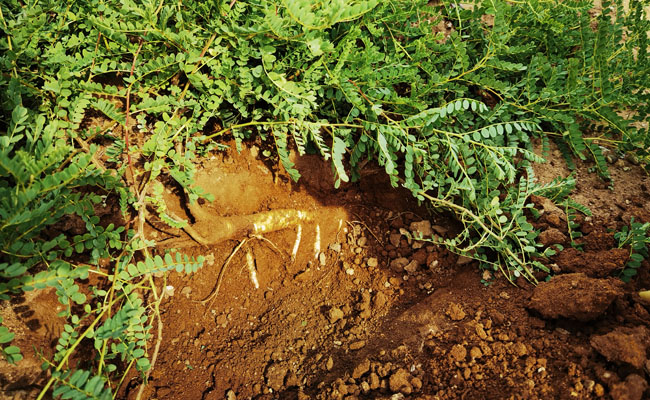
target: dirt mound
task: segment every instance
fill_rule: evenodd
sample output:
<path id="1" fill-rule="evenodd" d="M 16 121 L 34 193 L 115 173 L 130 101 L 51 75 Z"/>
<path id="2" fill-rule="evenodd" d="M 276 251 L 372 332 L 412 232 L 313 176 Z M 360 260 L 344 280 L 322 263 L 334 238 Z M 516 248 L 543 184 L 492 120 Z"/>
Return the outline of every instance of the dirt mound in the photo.
<path id="1" fill-rule="evenodd" d="M 530 308 L 536 311 L 546 318 L 557 318 L 561 317 L 584 321 L 595 319 L 603 314 L 615 299 L 623 295 L 622 283 L 614 279 L 598 279 L 590 278 L 582 273 L 574 273 L 555 276 L 548 282 L 540 283 L 534 290 L 529 304 Z"/>
<path id="2" fill-rule="evenodd" d="M 563 272 L 580 272 L 592 277 L 597 277 L 602 278 L 610 276 L 615 272 L 622 270 L 629 257 L 629 251 L 625 249 L 615 248 L 611 248 L 607 250 L 595 251 L 586 253 L 574 248 L 567 248 L 561 252 L 555 260 L 557 264 Z"/>

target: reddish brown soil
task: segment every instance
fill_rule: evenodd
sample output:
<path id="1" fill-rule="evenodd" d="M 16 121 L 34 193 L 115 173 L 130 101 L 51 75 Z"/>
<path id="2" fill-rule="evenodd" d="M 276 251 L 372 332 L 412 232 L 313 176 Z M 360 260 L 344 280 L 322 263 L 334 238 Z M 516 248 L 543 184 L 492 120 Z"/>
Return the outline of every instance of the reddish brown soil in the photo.
<path id="1" fill-rule="evenodd" d="M 545 213 L 535 222 L 547 244 L 562 243 L 568 248 L 548 262 L 558 277 L 536 288 L 520 280 L 517 288 L 499 276 L 482 273 L 471 263 L 427 242 L 409 241 L 403 231 L 431 229 L 434 234 L 449 236 L 456 230 L 452 220 L 429 214 L 412 201 L 409 193 L 390 188 L 381 170 L 364 170 L 362 181 L 334 191 L 330 166 L 312 155 L 296 160 L 303 177 L 298 184 L 290 183 L 283 173 L 268 169 L 259 159 L 260 150 L 255 147 L 206 160 L 196 181 L 216 198 L 202 207 L 216 218 L 279 209 L 299 209 L 314 214 L 315 220 L 303 225 L 300 249 L 294 263 L 289 259 L 297 233 L 294 227 L 247 240 L 228 265 L 216 300 L 208 307 L 200 302 L 211 294 L 224 263 L 243 236 L 206 249 L 192 241 L 184 232 L 165 229 L 154 220 L 147 235 L 159 241 L 161 253 L 168 246 L 182 247 L 190 255 L 205 255 L 209 261 L 196 275 L 168 274 L 168 295 L 161 306 L 164 325 L 162 348 L 143 398 L 155 399 L 540 399 L 588 398 L 648 399 L 650 306 L 636 295 L 637 290 L 650 288 L 650 275 L 647 261 L 631 284 L 624 285 L 616 277 L 628 254 L 617 249 L 611 229 L 618 229 L 634 215 L 636 221 L 650 221 L 649 177 L 626 161 L 612 167 L 614 191 L 582 165 L 577 172 L 578 188 L 574 198 L 594 210 L 593 218 L 580 218 L 585 253 L 576 252 L 566 242 L 568 235 L 565 213 L 539 197 L 535 201 Z M 5 391 L 4 398 L 31 397 L 44 378 L 35 368 L 40 364 L 29 349 L 32 344 L 48 353 L 61 325 L 50 313 L 57 300 L 53 292 L 44 292 L 19 304 L 4 305 L 0 310 L 6 324 L 18 334 L 17 344 L 25 349 L 26 359 L 18 371 L 0 363 L 0 389 Z M 556 153 L 550 156 L 554 161 L 536 169 L 542 183 L 567 172 Z M 260 288 L 255 289 L 246 266 L 246 252 L 254 256 Z M 119 396 L 134 399 L 140 381 L 133 375 Z M 166 195 L 176 214 L 186 215 L 179 195 L 170 192 Z M 317 224 L 321 233 L 322 258 L 313 258 Z M 205 226 L 211 221 L 194 221 Z"/>

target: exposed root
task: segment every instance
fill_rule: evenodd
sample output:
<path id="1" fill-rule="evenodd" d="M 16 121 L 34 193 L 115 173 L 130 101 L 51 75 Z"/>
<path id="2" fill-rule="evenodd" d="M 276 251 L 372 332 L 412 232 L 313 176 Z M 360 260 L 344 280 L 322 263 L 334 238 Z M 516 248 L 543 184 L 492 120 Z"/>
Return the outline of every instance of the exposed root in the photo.
<path id="1" fill-rule="evenodd" d="M 383 243 L 380 239 L 364 222 L 359 220 L 360 221 L 352 221 L 347 223 L 352 224 L 357 223 L 363 225 L 366 229 L 375 239 L 382 247 L 383 245 Z"/>
<path id="2" fill-rule="evenodd" d="M 196 202 L 190 202 L 189 197 L 187 190 L 184 190 L 185 198 L 185 204 L 187 208 L 193 216 L 195 221 L 206 221 L 214 218 L 214 214 L 209 212 L 204 209 Z"/>
<path id="3" fill-rule="evenodd" d="M 302 225 L 299 224 L 297 227 L 296 238 L 293 248 L 292 252 L 291 257 L 292 262 L 295 262 L 299 248 L 301 240 L 302 230 Z"/>
<path id="4" fill-rule="evenodd" d="M 189 225 L 188 225 L 183 228 L 182 229 L 195 241 L 205 247 L 207 247 L 210 243 L 206 239 Z M 182 219 L 174 214 L 174 213 L 168 210 L 167 213 L 171 218 L 180 223 Z"/>
<path id="5" fill-rule="evenodd" d="M 259 289 L 259 283 L 257 277 L 257 273 L 254 259 L 250 250 L 248 250 L 246 254 L 246 258 L 248 270 L 249 270 L 250 278 L 255 288 L 255 289 Z"/>
<path id="6" fill-rule="evenodd" d="M 200 302 L 204 305 L 208 304 L 208 309 L 212 304 L 212 302 L 217 296 L 224 277 L 226 269 L 232 259 L 239 250 L 251 238 L 248 238 L 241 241 L 233 250 L 225 262 L 224 265 L 219 273 L 215 287 L 208 297 Z M 249 249 L 246 254 L 247 267 L 249 271 L 251 281 L 256 289 L 259 289 L 259 283 L 257 277 L 257 273 L 255 261 L 251 251 Z M 265 241 L 271 245 L 278 252 L 286 256 L 286 253 L 281 251 L 273 242 L 260 235 L 254 235 L 250 237 Z"/>
<path id="7" fill-rule="evenodd" d="M 316 224 L 316 238 L 314 244 L 314 258 L 316 259 L 318 258 L 321 251 L 321 236 L 320 225 Z"/>
<path id="8" fill-rule="evenodd" d="M 227 259 L 220 271 L 217 280 L 215 287 L 212 292 L 208 297 L 201 301 L 202 305 L 206 305 L 210 308 L 214 300 L 218 294 L 227 267 L 234 256 L 239 250 L 247 241 L 249 239 L 244 239 L 235 247 Z"/>
<path id="9" fill-rule="evenodd" d="M 217 217 L 208 213 L 196 204 L 189 208 L 198 223 L 182 228 L 194 241 L 204 246 L 214 245 L 230 239 L 238 239 L 242 237 L 259 235 L 292 227 L 314 219 L 314 215 L 306 211 L 290 209 L 280 209 L 243 216 Z M 169 213 L 172 218 L 181 221 L 179 217 Z M 206 223 L 199 222 L 206 221 Z"/>
<path id="10" fill-rule="evenodd" d="M 287 253 L 283 251 L 274 243 L 270 240 L 261 235 L 252 235 L 249 237 L 261 240 L 267 242 L 275 251 L 284 256 L 288 255 L 287 254 Z"/>

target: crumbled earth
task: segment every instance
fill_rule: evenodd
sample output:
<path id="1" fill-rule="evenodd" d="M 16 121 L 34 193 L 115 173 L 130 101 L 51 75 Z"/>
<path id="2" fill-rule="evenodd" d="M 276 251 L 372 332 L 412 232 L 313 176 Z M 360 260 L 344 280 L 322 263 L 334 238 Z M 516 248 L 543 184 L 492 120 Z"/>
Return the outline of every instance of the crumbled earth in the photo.
<path id="1" fill-rule="evenodd" d="M 196 181 L 214 196 L 215 202 L 203 205 L 216 218 L 279 209 L 306 210 L 317 217 L 302 226 L 299 252 L 292 258 L 297 226 L 248 239 L 228 264 L 219 292 L 212 303 L 201 302 L 212 294 L 220 271 L 244 236 L 205 249 L 180 230 L 171 230 L 152 218 L 147 236 L 159 241 L 161 253 L 167 247 L 180 247 L 189 255 L 206 255 L 206 265 L 194 275 L 170 274 L 165 283 L 169 289 L 161 307 L 164 326 L 162 348 L 142 398 L 161 399 L 537 399 L 648 399 L 650 323 L 650 304 L 637 296 L 640 289 L 650 289 L 649 265 L 646 261 L 630 284 L 623 284 L 617 276 L 627 261 L 628 249 L 618 249 L 612 230 L 620 229 L 632 216 L 637 221 L 650 221 L 649 178 L 636 166 L 624 160 L 612 165 L 613 191 L 584 164 L 575 171 L 579 186 L 574 198 L 592 209 L 593 216 L 576 215 L 582 237 L 575 239 L 582 252 L 571 247 L 567 212 L 541 196 L 532 199 L 542 215 L 529 220 L 542 232 L 539 241 L 547 245 L 563 245 L 563 250 L 544 262 L 554 276 L 536 274 L 541 283 L 536 287 L 520 278 L 513 286 L 496 271 L 480 271 L 475 261 L 455 255 L 425 239 L 453 237 L 460 227 L 449 216 L 429 213 L 412 201 L 410 193 L 389 187 L 382 170 L 369 165 L 362 169 L 362 181 L 335 189 L 330 167 L 314 156 L 295 159 L 303 178 L 297 183 L 290 182 L 283 170 L 263 164 L 259 145 L 249 145 L 241 153 L 231 152 L 205 160 Z M 32 344 L 50 356 L 54 339 L 61 328 L 50 310 L 57 305 L 54 292 L 41 292 L 37 301 L 2 305 L 0 312 L 11 329 L 17 329 L 27 359 L 19 371 L 0 363 L 0 398 L 32 398 L 43 383 L 37 356 L 28 350 Z M 568 172 L 556 153 L 550 154 L 551 163 L 536 167 L 536 174 L 543 183 Z M 134 399 L 141 380 L 132 373 L 118 392 L 119 398 Z M 181 195 L 172 190 L 165 194 L 174 214 L 187 215 Z M 246 265 L 246 253 L 253 255 L 259 286 L 256 290 Z"/>

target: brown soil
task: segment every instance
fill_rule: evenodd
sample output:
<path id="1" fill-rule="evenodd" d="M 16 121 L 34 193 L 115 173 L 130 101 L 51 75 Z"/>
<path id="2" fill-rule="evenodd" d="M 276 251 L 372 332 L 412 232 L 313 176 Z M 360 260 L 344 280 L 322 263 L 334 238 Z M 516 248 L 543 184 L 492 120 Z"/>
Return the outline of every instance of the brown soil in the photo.
<path id="1" fill-rule="evenodd" d="M 637 290 L 650 288 L 650 275 L 647 261 L 631 284 L 625 285 L 615 278 L 627 259 L 625 251 L 617 250 L 611 229 L 618 229 L 633 216 L 638 221 L 650 221 L 650 179 L 637 167 L 624 161 L 612 166 L 614 190 L 581 165 L 577 172 L 578 188 L 574 198 L 592 209 L 594 217 L 579 219 L 584 253 L 572 249 L 567 242 L 567 215 L 541 198 L 533 199 L 545 213 L 535 223 L 543 232 L 541 240 L 548 244 L 561 243 L 567 248 L 548 263 L 558 277 L 536 287 L 519 280 L 517 288 L 502 278 L 477 270 L 476 265 L 429 243 L 411 240 L 404 234 L 415 231 L 450 237 L 457 227 L 445 216 L 430 216 L 413 202 L 409 193 L 390 188 L 381 170 L 366 169 L 360 182 L 334 190 L 330 166 L 312 155 L 295 160 L 303 176 L 297 185 L 263 163 L 256 146 L 206 159 L 196 182 L 216 197 L 212 204 L 203 204 L 201 220 L 193 221 L 204 233 L 210 230 L 209 214 L 218 218 L 281 209 L 303 210 L 314 217 L 302 226 L 300 247 L 294 262 L 291 258 L 298 227 L 294 226 L 255 238 L 240 237 L 204 248 L 185 234 L 152 221 L 147 235 L 159 241 L 161 254 L 168 247 L 181 247 L 190 255 L 205 255 L 208 263 L 194 275 L 169 273 L 162 310 L 164 326 L 162 348 L 143 398 L 157 399 L 530 399 L 648 398 L 650 304 L 638 298 Z M 26 358 L 17 369 L 0 362 L 0 398 L 31 398 L 44 380 L 31 344 L 49 354 L 62 325 L 52 312 L 57 303 L 55 293 L 45 291 L 0 307 L 5 324 L 17 334 L 16 344 L 24 349 Z M 536 169 L 542 183 L 567 172 L 558 154 L 551 154 L 552 162 Z M 213 292 L 219 273 L 236 246 L 247 239 L 229 263 L 215 301 L 205 305 L 201 302 Z M 178 192 L 165 195 L 177 215 L 188 215 Z M 133 399 L 140 381 L 132 375 L 119 396 Z M 245 263 L 248 252 L 254 257 L 259 289 L 254 286 Z M 322 249 L 316 258 L 314 248 L 318 230 Z"/>

